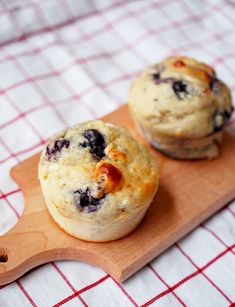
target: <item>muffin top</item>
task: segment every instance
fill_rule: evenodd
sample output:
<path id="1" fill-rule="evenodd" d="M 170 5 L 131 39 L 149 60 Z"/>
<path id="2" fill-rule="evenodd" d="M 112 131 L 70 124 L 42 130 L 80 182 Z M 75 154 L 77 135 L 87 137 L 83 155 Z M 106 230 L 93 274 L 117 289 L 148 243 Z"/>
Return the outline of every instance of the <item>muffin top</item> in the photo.
<path id="1" fill-rule="evenodd" d="M 57 208 L 61 214 L 67 217 L 86 219 L 99 221 L 102 223 L 106 223 L 124 218 L 132 210 L 138 210 L 152 199 L 157 189 L 159 176 L 155 161 L 150 154 L 147 148 L 133 138 L 127 129 L 100 121 L 89 121 L 66 129 L 53 137 L 46 146 L 41 155 L 39 166 L 39 179 L 41 183 L 45 198 Z"/>
<path id="2" fill-rule="evenodd" d="M 164 135 L 182 138 L 198 138 L 206 136 L 221 130 L 229 119 L 232 112 L 232 107 L 230 90 L 222 81 L 218 79 L 213 68 L 192 58 L 183 56 L 172 56 L 163 61 L 148 68 L 141 73 L 133 82 L 129 92 L 129 106 L 139 124 L 144 128 L 156 133 Z"/>

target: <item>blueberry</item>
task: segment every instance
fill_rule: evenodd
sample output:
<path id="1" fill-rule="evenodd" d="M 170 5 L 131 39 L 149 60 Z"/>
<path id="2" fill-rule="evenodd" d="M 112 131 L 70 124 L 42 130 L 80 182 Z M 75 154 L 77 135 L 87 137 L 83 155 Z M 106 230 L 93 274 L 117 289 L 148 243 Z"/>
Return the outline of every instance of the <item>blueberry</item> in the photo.
<path id="1" fill-rule="evenodd" d="M 62 151 L 63 148 L 68 148 L 70 144 L 70 141 L 66 139 L 57 139 L 53 144 L 49 144 L 46 148 L 46 155 L 48 159 L 49 160 L 56 159 L 58 154 Z"/>
<path id="2" fill-rule="evenodd" d="M 220 81 L 216 78 L 217 77 L 211 76 L 209 74 L 210 82 L 209 86 L 212 91 L 216 94 L 220 93 L 219 92 L 219 85 Z"/>
<path id="3" fill-rule="evenodd" d="M 88 187 L 84 190 L 80 189 L 76 191 L 74 191 L 74 196 L 75 204 L 78 210 L 82 212 L 91 213 L 89 212 L 94 212 L 100 209 L 102 203 L 102 199 L 106 196 L 104 195 L 100 198 L 95 198 L 92 196 L 91 195 L 91 191 L 89 187 Z"/>
<path id="4" fill-rule="evenodd" d="M 178 99 L 182 100 L 181 94 L 183 93 L 184 94 L 188 94 L 187 85 L 188 84 L 184 81 L 180 80 L 176 80 L 175 82 L 174 80 L 172 87 L 174 91 L 174 92 Z"/>
<path id="5" fill-rule="evenodd" d="M 213 119 L 213 132 L 215 133 L 221 131 L 222 127 L 223 129 L 223 123 L 221 122 L 222 123 L 218 123 L 218 114 L 214 116 Z"/>
<path id="6" fill-rule="evenodd" d="M 161 79 L 161 75 L 165 69 L 165 66 L 162 64 L 158 64 L 157 66 L 156 64 L 154 68 L 156 72 L 153 74 L 152 75 L 153 80 L 155 81 L 159 81 Z"/>
<path id="7" fill-rule="evenodd" d="M 225 124 L 229 119 L 231 116 L 231 112 L 229 112 L 226 110 L 222 111 L 224 112 L 218 112 L 218 111 L 214 113 L 213 118 L 213 131 L 214 133 L 218 132 L 222 130 Z"/>
<path id="8" fill-rule="evenodd" d="M 160 80 L 161 76 L 160 73 L 155 73 L 152 75 L 153 79 L 154 80 Z"/>
<path id="9" fill-rule="evenodd" d="M 223 114 L 223 118 L 226 123 L 230 118 L 231 116 L 231 113 L 226 110 L 224 110 Z"/>
<path id="10" fill-rule="evenodd" d="M 83 135 L 84 136 L 86 140 L 84 143 L 80 144 L 83 147 L 89 147 L 90 152 L 94 158 L 94 159 L 99 160 L 101 160 L 105 155 L 104 151 L 106 146 L 105 140 L 103 136 L 98 130 L 94 129 L 88 129 L 87 131 L 86 129 Z"/>

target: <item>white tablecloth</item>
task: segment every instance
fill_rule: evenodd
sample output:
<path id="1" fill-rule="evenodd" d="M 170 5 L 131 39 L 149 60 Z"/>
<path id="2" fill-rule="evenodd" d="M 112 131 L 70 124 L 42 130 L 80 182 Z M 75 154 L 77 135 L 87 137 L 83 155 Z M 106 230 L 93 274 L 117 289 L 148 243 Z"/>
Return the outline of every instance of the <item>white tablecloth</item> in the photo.
<path id="1" fill-rule="evenodd" d="M 18 221 L 23 210 L 23 196 L 9 175 L 9 170 L 13 165 L 39 151 L 45 141 L 55 132 L 66 126 L 85 120 L 99 117 L 115 109 L 127 100 L 128 87 L 132 78 L 147 65 L 158 61 L 171 54 L 183 54 L 193 56 L 215 66 L 219 76 L 235 91 L 235 1 L 152 0 L 143 1 L 91 0 L 87 1 L 65 0 L 15 0 L 0 2 L 0 215 L 0 234 L 6 232 Z M 230 203 L 225 208 L 150 263 L 123 284 L 118 284 L 113 278 L 97 267 L 77 261 L 66 261 L 50 263 L 32 271 L 15 282 L 0 289 L 0 306 L 100 306 L 198 306 L 202 307 L 229 306 L 235 301 L 235 203 Z M 234 131 L 232 123 L 230 129 Z"/>

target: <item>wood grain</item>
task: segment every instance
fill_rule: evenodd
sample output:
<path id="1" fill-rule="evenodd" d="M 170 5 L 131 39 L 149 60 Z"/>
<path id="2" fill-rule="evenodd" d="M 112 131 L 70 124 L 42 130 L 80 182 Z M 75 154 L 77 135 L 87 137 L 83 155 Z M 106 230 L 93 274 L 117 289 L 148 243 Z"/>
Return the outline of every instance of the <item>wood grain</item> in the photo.
<path id="1" fill-rule="evenodd" d="M 107 243 L 90 243 L 76 239 L 68 235 L 58 227 L 50 216 L 46 208 L 37 178 L 37 169 L 39 153 L 17 165 L 12 169 L 11 174 L 22 190 L 25 198 L 25 210 L 18 224 L 7 233 L 0 238 L 0 286 L 13 281 L 29 270 L 41 264 L 56 260 L 73 259 L 91 263 L 101 267 L 119 281 L 123 281 L 136 272 L 147 263 L 214 213 L 229 201 L 235 197 L 235 138 L 225 133 L 221 156 L 213 161 L 178 161 L 170 159 L 152 149 L 151 150 L 160 167 L 160 185 L 159 190 L 142 223 L 134 232 L 122 239 Z M 105 121 L 128 127 L 136 138 L 143 140 L 141 136 L 137 133 L 130 118 L 126 104 L 117 110 L 103 118 Z"/>

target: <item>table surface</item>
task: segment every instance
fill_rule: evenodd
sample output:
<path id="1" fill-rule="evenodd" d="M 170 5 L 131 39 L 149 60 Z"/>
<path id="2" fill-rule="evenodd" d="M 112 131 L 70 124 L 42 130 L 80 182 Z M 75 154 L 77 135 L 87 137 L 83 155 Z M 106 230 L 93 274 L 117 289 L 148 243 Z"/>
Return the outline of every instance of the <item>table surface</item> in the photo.
<path id="1" fill-rule="evenodd" d="M 234 93 L 235 87 L 235 50 L 235 5 L 232 1 L 154 0 L 143 1 L 105 0 L 78 1 L 64 0 L 44 0 L 39 2 L 23 1 L 0 2 L 0 176 L 0 234 L 4 233 L 17 223 L 23 211 L 23 197 L 18 187 L 9 176 L 9 171 L 12 166 L 39 151 L 51 135 L 66 126 L 89 119 L 100 117 L 120 106 L 122 102 L 127 100 L 128 87 L 132 78 L 143 68 L 171 54 L 184 54 L 193 56 L 210 64 L 215 67 L 220 78 L 228 84 Z M 219 212 L 146 266 L 139 272 L 122 284 L 118 283 L 98 267 L 75 261 L 53 262 L 35 269 L 15 282 L 0 288 L 0 306 L 157 306 L 230 306 L 235 300 L 235 203 L 232 202 Z M 228 128 L 230 132 L 235 133 L 235 126 L 232 120 Z"/>

